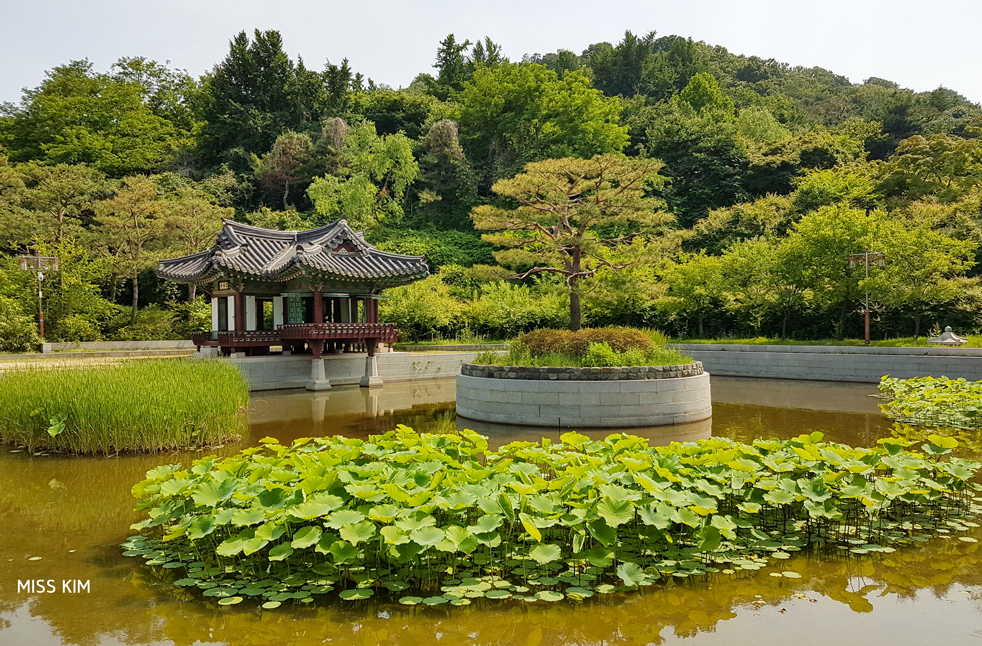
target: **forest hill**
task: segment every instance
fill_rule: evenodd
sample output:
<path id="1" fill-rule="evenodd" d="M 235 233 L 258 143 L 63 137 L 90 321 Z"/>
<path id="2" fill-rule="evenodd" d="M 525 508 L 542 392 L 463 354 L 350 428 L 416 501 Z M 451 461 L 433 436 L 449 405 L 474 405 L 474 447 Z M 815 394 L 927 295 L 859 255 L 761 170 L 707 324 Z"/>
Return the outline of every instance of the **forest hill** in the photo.
<path id="1" fill-rule="evenodd" d="M 598 271 L 592 287 L 581 295 L 584 324 L 652 325 L 677 335 L 773 334 L 810 338 L 858 335 L 863 321 L 854 312 L 868 287 L 874 307 L 874 337 L 925 334 L 935 323 L 966 331 L 979 328 L 980 292 L 975 261 L 980 241 L 980 108 L 950 89 L 917 94 L 875 77 L 857 86 L 827 70 L 798 68 L 678 37 L 627 34 L 619 44 L 596 43 L 580 54 L 564 50 L 511 62 L 490 38 L 474 44 L 450 36 L 438 45 L 435 69 L 401 90 L 379 87 L 343 62 L 317 71 L 289 58 L 277 31 L 235 36 L 225 59 L 199 79 L 144 58 L 123 58 L 105 73 L 80 60 L 56 67 L 18 102 L 0 107 L 0 350 L 21 350 L 35 343 L 36 277 L 17 269 L 16 255 L 36 251 L 61 258 L 61 271 L 45 278 L 46 331 L 50 340 L 168 338 L 208 327 L 208 306 L 199 295 L 159 281 L 151 274 L 158 258 L 192 253 L 211 246 L 225 216 L 266 228 L 306 230 L 344 217 L 382 251 L 427 256 L 433 278 L 388 292 L 380 314 L 410 336 L 463 334 L 505 338 L 527 329 L 568 325 L 568 305 L 562 281 L 547 273 L 517 283 L 501 281 L 526 270 L 509 249 L 483 241 L 470 220 L 474 207 L 512 208 L 514 204 L 492 187 L 521 173 L 530 162 L 611 154 L 660 160 L 663 165 L 644 187 L 655 211 L 675 218 L 675 226 L 636 236 L 615 254 L 634 254 L 645 262 L 598 256 L 624 269 Z M 868 247 L 887 253 L 887 265 L 867 278 L 849 269 L 847 257 Z M 594 237 L 613 240 L 629 229 L 609 224 Z"/>

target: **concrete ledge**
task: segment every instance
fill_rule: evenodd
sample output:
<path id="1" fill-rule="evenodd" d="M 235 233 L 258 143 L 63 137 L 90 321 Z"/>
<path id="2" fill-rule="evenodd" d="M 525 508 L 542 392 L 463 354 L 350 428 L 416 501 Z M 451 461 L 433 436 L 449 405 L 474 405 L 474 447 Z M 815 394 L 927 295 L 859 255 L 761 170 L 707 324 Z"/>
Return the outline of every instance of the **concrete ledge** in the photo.
<path id="1" fill-rule="evenodd" d="M 532 367 L 476 364 L 464 363 L 461 367 L 461 374 L 468 376 L 487 378 L 540 381 L 575 381 L 656 380 L 682 378 L 703 374 L 702 364 L 697 361 L 690 364 L 661 366 L 609 367 Z"/>
<path id="2" fill-rule="evenodd" d="M 505 351 L 509 349 L 509 344 L 505 343 L 499 343 L 497 344 L 462 344 L 444 345 L 430 344 L 396 345 L 393 349 L 397 352 L 471 352 L 494 351 Z"/>
<path id="3" fill-rule="evenodd" d="M 719 376 L 726 376 L 869 383 L 878 383 L 883 375 L 901 378 L 928 376 L 982 380 L 982 349 L 942 348 L 896 348 L 820 346 L 762 346 L 707 344 L 677 344 L 676 348 L 703 363 L 706 369 Z"/>
<path id="4" fill-rule="evenodd" d="M 711 418 L 710 375 L 699 366 L 700 374 L 685 377 L 596 381 L 559 381 L 485 377 L 458 373 L 456 408 L 459 417 L 486 422 L 527 426 L 585 428 L 620 428 L 668 425 L 691 422 Z"/>
<path id="5" fill-rule="evenodd" d="M 463 362 L 473 360 L 476 352 L 462 353 L 416 354 L 403 352 L 377 354 L 377 377 L 365 385 L 372 387 L 391 382 L 453 378 Z M 287 356 L 238 357 L 228 360 L 238 367 L 254 391 L 304 388 L 311 379 L 313 356 L 304 354 Z M 324 373 L 323 378 L 333 386 L 350 385 L 359 385 L 366 374 L 366 353 L 344 353 L 335 355 L 327 354 L 323 356 Z"/>

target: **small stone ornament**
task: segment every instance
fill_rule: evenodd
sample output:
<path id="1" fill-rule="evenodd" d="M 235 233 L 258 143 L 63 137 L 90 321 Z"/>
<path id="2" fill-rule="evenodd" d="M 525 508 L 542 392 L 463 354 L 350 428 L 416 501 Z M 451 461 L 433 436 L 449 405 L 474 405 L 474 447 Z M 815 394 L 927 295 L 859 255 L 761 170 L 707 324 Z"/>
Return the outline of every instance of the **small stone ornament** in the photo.
<path id="1" fill-rule="evenodd" d="M 967 342 L 969 340 L 953 333 L 951 326 L 946 326 L 945 331 L 940 335 L 936 337 L 929 337 L 928 342 L 932 344 L 950 346 L 959 346 Z"/>

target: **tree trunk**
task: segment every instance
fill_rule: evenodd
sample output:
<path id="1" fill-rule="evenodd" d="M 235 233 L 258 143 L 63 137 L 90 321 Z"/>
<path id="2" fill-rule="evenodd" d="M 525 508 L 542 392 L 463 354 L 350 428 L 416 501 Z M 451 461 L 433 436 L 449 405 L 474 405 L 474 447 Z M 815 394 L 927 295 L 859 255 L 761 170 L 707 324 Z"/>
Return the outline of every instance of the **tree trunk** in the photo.
<path id="1" fill-rule="evenodd" d="M 188 284 L 188 303 L 194 303 L 196 296 L 196 284 Z"/>
<path id="2" fill-rule="evenodd" d="M 137 319 L 139 293 L 138 272 L 134 271 L 132 278 L 132 301 L 131 324 L 135 324 Z"/>
<path id="3" fill-rule="evenodd" d="M 581 305 L 578 282 L 578 275 L 580 271 L 580 250 L 576 249 L 573 253 L 571 260 L 567 265 L 567 270 L 572 274 L 568 279 L 568 284 L 570 292 L 570 324 L 569 329 L 574 332 L 578 331 L 581 327 Z"/>
<path id="4" fill-rule="evenodd" d="M 782 339 L 786 338 L 786 330 L 789 314 L 790 313 L 786 312 L 785 313 L 782 324 L 782 330 L 781 337 Z"/>
<path id="5" fill-rule="evenodd" d="M 703 331 L 703 326 L 704 314 L 700 313 L 698 316 L 698 334 L 700 339 L 704 338 Z"/>
<path id="6" fill-rule="evenodd" d="M 284 211 L 288 210 L 288 198 L 290 185 L 288 180 L 285 184 L 283 199 L 283 207 Z"/>
<path id="7" fill-rule="evenodd" d="M 569 329 L 574 332 L 579 330 L 581 326 L 581 307 L 580 296 L 578 291 L 578 287 L 574 283 L 571 287 L 569 297 L 570 295 L 570 322 Z"/>
<path id="8" fill-rule="evenodd" d="M 915 327 L 915 335 L 914 340 L 915 338 L 915 342 L 919 336 L 921 317 L 920 315 L 914 315 Z"/>

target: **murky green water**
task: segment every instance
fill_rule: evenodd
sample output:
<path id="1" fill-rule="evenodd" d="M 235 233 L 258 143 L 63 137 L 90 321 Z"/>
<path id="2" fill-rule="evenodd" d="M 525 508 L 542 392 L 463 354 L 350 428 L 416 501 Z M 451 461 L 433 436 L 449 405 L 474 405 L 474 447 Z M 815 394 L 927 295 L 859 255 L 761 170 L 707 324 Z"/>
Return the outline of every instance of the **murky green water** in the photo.
<path id="1" fill-rule="evenodd" d="M 829 560 L 803 556 L 788 562 L 802 579 L 775 578 L 761 572 L 652 586 L 644 591 L 548 605 L 490 602 L 470 606 L 407 609 L 381 598 L 353 604 L 266 611 L 240 606 L 224 608 L 192 598 L 156 578 L 139 560 L 122 557 L 118 548 L 136 517 L 128 489 L 155 465 L 194 458 L 186 454 L 80 459 L 29 456 L 4 449 L 0 450 L 0 646 L 226 644 L 230 645 L 387 644 L 402 646 L 438 644 L 596 645 L 633 644 L 919 644 L 982 644 L 982 566 L 978 544 L 939 539 L 921 547 L 881 556 Z M 892 424 L 878 414 L 873 386 L 713 378 L 714 419 L 679 427 L 632 430 L 658 443 L 717 435 L 748 441 L 758 437 L 789 437 L 818 430 L 832 440 L 867 446 L 891 433 Z M 559 438 L 560 430 L 495 427 L 455 419 L 453 404 L 454 381 L 386 385 L 379 393 L 356 388 L 256 396 L 248 437 L 232 451 L 270 434 L 284 442 L 318 433 L 365 437 L 403 423 L 422 431 L 447 431 L 461 424 L 490 436 L 493 445 L 519 439 Z M 55 593 L 18 591 L 18 580 L 53 580 Z M 88 581 L 89 592 L 63 592 L 63 582 Z M 982 541 L 982 529 L 971 534 Z"/>

